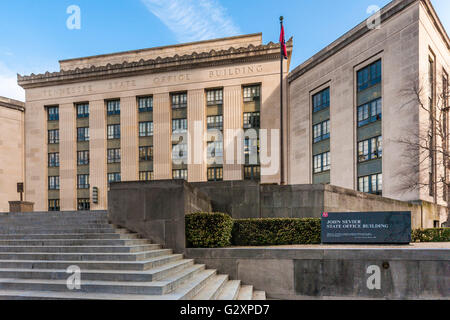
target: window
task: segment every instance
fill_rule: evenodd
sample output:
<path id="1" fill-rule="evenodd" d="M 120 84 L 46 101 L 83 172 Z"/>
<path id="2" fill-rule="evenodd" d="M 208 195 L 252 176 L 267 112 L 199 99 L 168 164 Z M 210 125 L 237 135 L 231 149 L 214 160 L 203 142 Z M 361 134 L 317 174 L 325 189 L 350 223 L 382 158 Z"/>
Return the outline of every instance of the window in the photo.
<path id="1" fill-rule="evenodd" d="M 51 199 L 53 200 L 48 200 L 48 211 L 60 211 L 60 200 L 58 199 Z"/>
<path id="2" fill-rule="evenodd" d="M 153 111 L 153 97 L 142 97 L 138 98 L 138 109 L 140 113 L 145 112 L 149 112 Z"/>
<path id="3" fill-rule="evenodd" d="M 153 171 L 143 171 L 139 172 L 139 180 L 142 181 L 150 181 L 154 180 L 153 173 Z"/>
<path id="4" fill-rule="evenodd" d="M 429 57 L 429 68 L 428 72 L 429 80 L 428 82 L 429 86 L 428 94 L 429 106 L 429 138 L 428 136 L 429 144 L 429 191 L 429 195 L 434 197 L 435 191 L 435 167 L 436 163 L 435 154 L 435 125 L 434 116 L 435 112 L 434 103 L 434 94 L 435 74 L 434 70 L 435 66 L 433 57 Z"/>
<path id="5" fill-rule="evenodd" d="M 247 180 L 259 180 L 260 178 L 260 166 L 256 166 L 252 165 L 253 166 L 244 166 L 244 179 Z"/>
<path id="6" fill-rule="evenodd" d="M 187 173 L 187 169 L 175 169 L 177 170 L 173 170 L 173 179 L 180 180 L 187 180 L 188 176 Z"/>
<path id="7" fill-rule="evenodd" d="M 382 119 L 382 99 L 380 98 L 358 107 L 358 127 L 361 127 L 368 124 Z"/>
<path id="8" fill-rule="evenodd" d="M 59 157 L 59 153 L 49 153 L 48 156 L 48 167 L 58 167 L 60 166 Z"/>
<path id="9" fill-rule="evenodd" d="M 107 129 L 108 133 L 108 140 L 116 139 L 120 139 L 120 124 L 114 124 L 112 125 L 108 125 Z"/>
<path id="10" fill-rule="evenodd" d="M 90 199 L 78 199 L 77 204 L 78 202 L 78 211 L 89 211 L 90 209 Z"/>
<path id="11" fill-rule="evenodd" d="M 382 157 L 382 136 L 377 137 L 366 140 L 358 142 L 358 162 L 362 162 L 374 159 L 377 159 Z"/>
<path id="12" fill-rule="evenodd" d="M 364 68 L 357 72 L 358 90 L 358 92 L 362 91 L 377 84 L 381 82 L 382 74 L 381 60 L 379 60 Z"/>
<path id="13" fill-rule="evenodd" d="M 331 161 L 330 160 L 330 152 L 326 152 L 318 155 L 315 155 L 313 159 L 314 167 L 314 173 L 319 173 L 330 170 Z"/>
<path id="14" fill-rule="evenodd" d="M 113 149 L 108 149 L 107 152 L 107 161 L 109 164 L 114 163 L 120 163 L 121 161 L 121 150 L 120 148 L 117 148 Z"/>
<path id="15" fill-rule="evenodd" d="M 178 94 L 172 94 L 172 107 L 173 109 L 186 108 L 187 106 L 187 93 L 180 93 Z"/>
<path id="16" fill-rule="evenodd" d="M 255 101 L 260 99 L 260 85 L 255 85 L 257 86 L 247 86 L 243 88 L 244 103 L 245 102 L 250 102 Z"/>
<path id="17" fill-rule="evenodd" d="M 243 116 L 243 125 L 244 129 L 255 128 L 260 128 L 260 112 L 253 112 L 249 113 L 244 113 Z"/>
<path id="18" fill-rule="evenodd" d="M 223 142 L 221 141 L 216 141 L 212 142 L 208 142 L 207 147 L 207 152 L 208 158 L 212 159 L 218 157 L 223 157 Z"/>
<path id="19" fill-rule="evenodd" d="M 59 130 L 57 129 L 55 130 L 48 130 L 48 144 L 59 144 Z"/>
<path id="20" fill-rule="evenodd" d="M 77 104 L 77 118 L 88 118 L 89 116 L 89 104 Z"/>
<path id="21" fill-rule="evenodd" d="M 181 133 L 186 132 L 187 130 L 187 119 L 173 119 L 172 122 L 172 132 Z"/>
<path id="22" fill-rule="evenodd" d="M 153 122 L 140 122 L 139 125 L 139 136 L 142 137 L 146 137 L 153 136 Z"/>
<path id="23" fill-rule="evenodd" d="M 48 179 L 48 189 L 51 190 L 59 190 L 60 188 L 60 180 L 59 176 L 49 176 Z"/>
<path id="24" fill-rule="evenodd" d="M 108 173 L 108 183 L 119 182 L 121 181 L 121 173 Z"/>
<path id="25" fill-rule="evenodd" d="M 318 93 L 313 95 L 312 99 L 313 109 L 314 112 L 317 112 L 330 106 L 330 90 L 331 89 L 327 88 Z"/>
<path id="26" fill-rule="evenodd" d="M 77 128 L 77 140 L 78 142 L 82 142 L 89 141 L 89 128 L 87 127 L 80 127 L 82 128 Z"/>
<path id="27" fill-rule="evenodd" d="M 153 161 L 153 147 L 151 146 L 145 146 L 143 147 L 139 147 L 139 157 L 140 161 Z"/>
<path id="28" fill-rule="evenodd" d="M 313 126 L 313 135 L 314 135 L 313 139 L 314 143 L 316 143 L 326 139 L 329 139 L 330 137 L 330 120 L 328 120 Z"/>
<path id="29" fill-rule="evenodd" d="M 77 164 L 80 165 L 88 165 L 89 163 L 89 151 L 78 151 L 77 154 Z"/>
<path id="30" fill-rule="evenodd" d="M 380 173 L 381 174 L 376 174 L 368 176 L 360 177 L 358 179 L 358 190 L 361 192 L 376 194 L 380 194 L 381 196 L 382 190 L 382 174 Z"/>
<path id="31" fill-rule="evenodd" d="M 450 139 L 449 120 L 450 122 L 449 114 L 450 112 L 448 106 L 448 92 L 449 86 L 448 81 L 448 77 L 447 73 L 443 70 L 443 91 L 442 95 L 443 99 L 443 111 L 444 113 L 442 117 L 443 119 L 443 139 L 444 141 L 443 146 L 444 150 L 444 154 L 449 155 L 450 147 Z M 444 163 L 444 171 L 445 169 L 444 178 L 445 180 L 443 184 L 443 200 L 448 202 L 449 190 L 449 175 L 448 171 L 450 168 L 450 160 L 445 158 Z"/>
<path id="32" fill-rule="evenodd" d="M 253 138 L 245 137 L 244 142 L 244 155 L 247 156 L 248 156 L 255 153 L 255 151 L 257 155 L 260 152 L 259 147 L 260 147 L 259 140 L 258 138 Z"/>
<path id="33" fill-rule="evenodd" d="M 115 100 L 111 101 L 107 101 L 107 114 L 110 115 L 120 115 L 120 100 Z"/>
<path id="34" fill-rule="evenodd" d="M 173 145 L 172 150 L 172 159 L 175 160 L 179 160 L 186 161 L 188 156 L 188 145 L 185 143 L 179 143 L 175 145 Z"/>
<path id="35" fill-rule="evenodd" d="M 214 129 L 223 130 L 223 116 L 221 115 L 218 115 L 214 116 L 208 116 L 207 119 L 207 129 Z"/>
<path id="36" fill-rule="evenodd" d="M 207 105 L 219 105 L 223 104 L 223 90 L 221 89 L 216 89 L 212 90 L 208 90 L 207 93 Z"/>
<path id="37" fill-rule="evenodd" d="M 85 174 L 81 174 L 77 176 L 77 188 L 80 189 L 89 189 L 89 175 Z"/>
<path id="38" fill-rule="evenodd" d="M 59 107 L 48 107 L 47 109 L 48 121 L 58 121 L 59 119 Z"/>
<path id="39" fill-rule="evenodd" d="M 223 179 L 223 168 L 221 167 L 216 167 L 214 168 L 208 168 L 207 171 L 207 175 L 208 181 L 222 181 Z"/>

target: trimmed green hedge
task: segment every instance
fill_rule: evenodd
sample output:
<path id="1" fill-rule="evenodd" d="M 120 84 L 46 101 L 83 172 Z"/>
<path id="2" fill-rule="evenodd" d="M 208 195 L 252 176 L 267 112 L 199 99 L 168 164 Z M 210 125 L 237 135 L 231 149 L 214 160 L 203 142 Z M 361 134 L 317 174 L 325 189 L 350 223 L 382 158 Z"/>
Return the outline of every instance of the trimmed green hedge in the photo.
<path id="1" fill-rule="evenodd" d="M 434 228 L 432 229 L 421 229 L 413 230 L 412 233 L 412 242 L 450 242 L 450 228 Z"/>
<path id="2" fill-rule="evenodd" d="M 199 248 L 212 248 L 225 247 L 231 245 L 231 240 L 233 224 L 233 220 L 229 215 L 221 213 L 194 213 L 192 214 L 186 215 L 186 238 L 188 247 Z"/>
<path id="3" fill-rule="evenodd" d="M 288 218 L 267 218 L 265 219 L 250 219 L 234 220 L 232 245 L 243 246 L 283 245 L 302 244 L 319 244 L 321 241 L 321 218 L 304 218 L 300 219 Z"/>

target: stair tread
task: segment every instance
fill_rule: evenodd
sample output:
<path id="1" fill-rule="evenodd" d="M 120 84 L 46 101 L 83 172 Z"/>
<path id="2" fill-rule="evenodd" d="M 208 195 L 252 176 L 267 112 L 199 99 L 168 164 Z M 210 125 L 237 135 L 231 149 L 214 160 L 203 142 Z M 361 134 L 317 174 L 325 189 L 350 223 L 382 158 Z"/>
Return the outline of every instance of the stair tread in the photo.
<path id="1" fill-rule="evenodd" d="M 240 286 L 240 280 L 231 280 L 226 283 L 221 292 L 218 298 L 218 300 L 235 300 L 238 294 Z"/>
<path id="2" fill-rule="evenodd" d="M 253 300 L 266 300 L 266 295 L 265 291 L 254 291 L 253 294 Z"/>
<path id="3" fill-rule="evenodd" d="M 169 249 L 155 249 L 151 250 L 148 250 L 136 252 L 119 252 L 115 253 L 93 252 L 89 252 L 85 253 L 81 252 L 76 252 L 70 253 L 64 252 L 0 252 L 0 255 L 4 254 L 19 255 L 74 255 L 88 255 L 86 256 L 95 255 L 116 255 L 120 256 L 137 255 L 148 253 L 163 252 L 167 252 L 172 251 Z"/>
<path id="4" fill-rule="evenodd" d="M 253 298 L 253 286 L 251 285 L 242 285 L 239 290 L 237 300 L 252 300 Z"/>
<path id="5" fill-rule="evenodd" d="M 228 280 L 228 275 L 216 275 L 215 277 L 208 282 L 205 286 L 194 298 L 194 300 L 209 300 L 217 294 L 217 293 L 223 286 Z"/>

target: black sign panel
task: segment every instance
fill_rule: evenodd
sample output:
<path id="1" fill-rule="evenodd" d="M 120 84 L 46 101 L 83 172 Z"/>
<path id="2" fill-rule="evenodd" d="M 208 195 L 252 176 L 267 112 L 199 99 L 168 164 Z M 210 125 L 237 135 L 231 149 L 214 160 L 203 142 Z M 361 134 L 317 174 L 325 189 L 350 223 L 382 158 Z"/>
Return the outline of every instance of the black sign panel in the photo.
<path id="1" fill-rule="evenodd" d="M 17 192 L 19 193 L 24 192 L 24 184 L 22 183 L 17 183 Z"/>
<path id="2" fill-rule="evenodd" d="M 411 212 L 349 212 L 345 213 L 329 212 L 322 213 L 321 230 L 322 243 L 327 244 L 349 244 L 353 243 L 368 244 L 374 243 L 383 244 L 407 244 L 411 242 Z"/>

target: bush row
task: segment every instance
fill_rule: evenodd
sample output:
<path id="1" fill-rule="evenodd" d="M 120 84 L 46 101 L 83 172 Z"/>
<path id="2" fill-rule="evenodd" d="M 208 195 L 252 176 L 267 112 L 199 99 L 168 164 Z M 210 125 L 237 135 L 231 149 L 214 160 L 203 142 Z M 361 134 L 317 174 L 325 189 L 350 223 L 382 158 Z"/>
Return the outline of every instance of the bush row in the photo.
<path id="1" fill-rule="evenodd" d="M 411 239 L 412 237 L 412 242 L 450 242 L 450 228 L 434 228 L 432 229 L 420 229 L 414 230 L 413 229 Z"/>
<path id="2" fill-rule="evenodd" d="M 291 218 L 247 219 L 233 220 L 229 215 L 221 213 L 194 213 L 186 216 L 186 237 L 188 247 L 199 248 L 211 248 L 224 247 L 232 245 L 241 246 L 285 245 L 302 244 L 316 244 L 320 243 L 321 237 L 321 220 L 318 218 L 305 218 L 299 219 Z"/>

